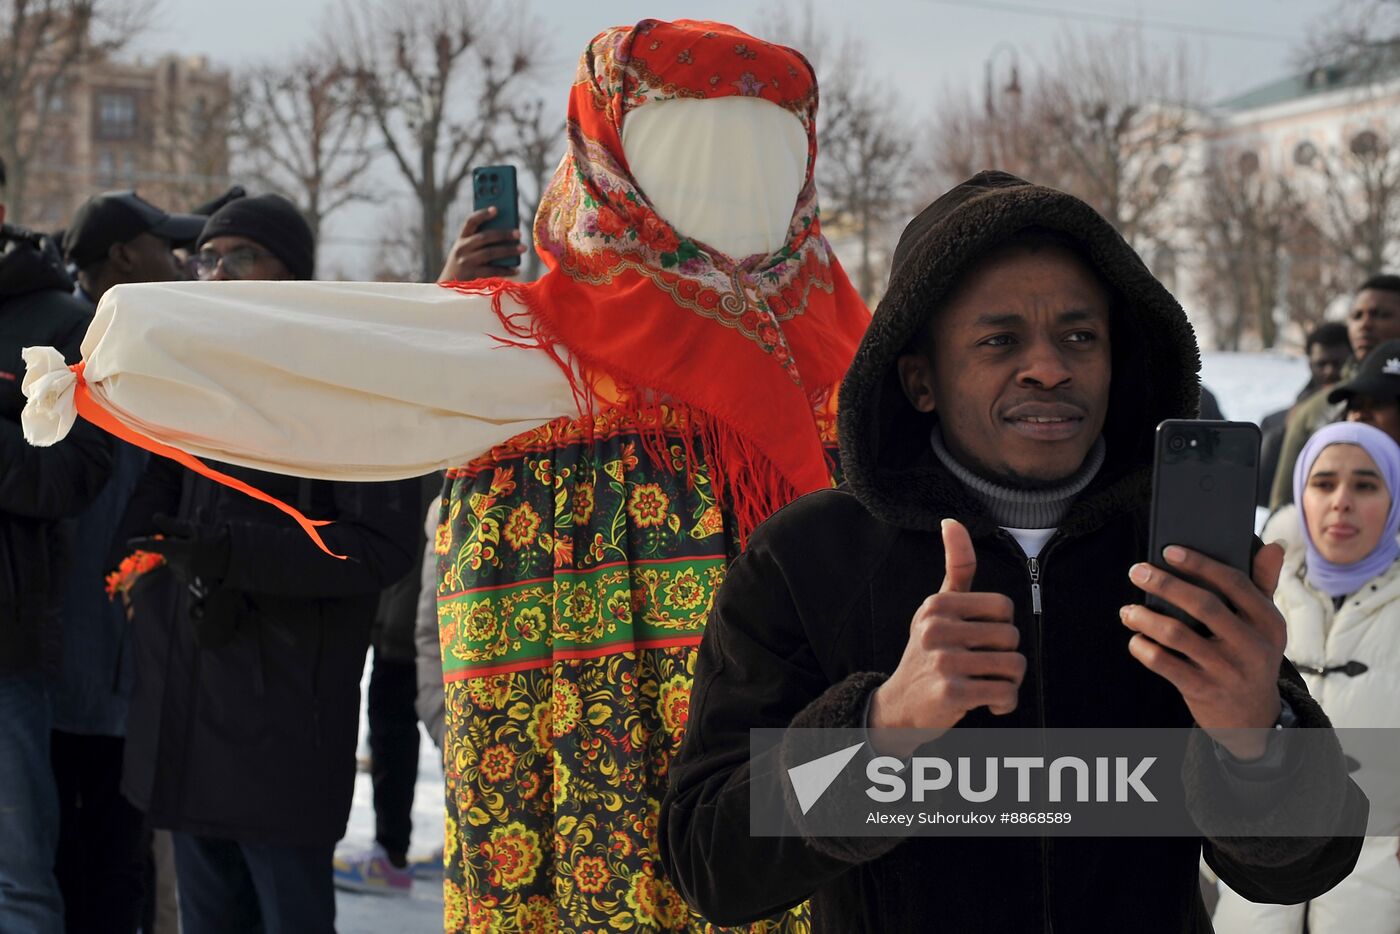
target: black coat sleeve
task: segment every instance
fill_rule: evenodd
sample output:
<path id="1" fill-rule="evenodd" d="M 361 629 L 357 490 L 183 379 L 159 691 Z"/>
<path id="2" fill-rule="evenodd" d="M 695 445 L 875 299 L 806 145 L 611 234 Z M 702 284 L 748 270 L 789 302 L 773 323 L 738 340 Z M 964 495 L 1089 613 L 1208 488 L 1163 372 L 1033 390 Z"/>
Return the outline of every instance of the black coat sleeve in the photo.
<path id="1" fill-rule="evenodd" d="M 0 511 L 33 519 L 52 520 L 72 517 L 82 512 L 99 494 L 110 473 L 112 465 L 112 443 L 109 436 L 80 418 L 65 439 L 50 447 L 34 447 L 24 439 L 21 425 L 9 419 L 0 418 Z"/>
<path id="2" fill-rule="evenodd" d="M 1203 855 L 1216 874 L 1241 896 L 1258 903 L 1297 904 L 1324 894 L 1349 874 L 1355 866 L 1365 834 L 1369 805 L 1363 792 L 1348 776 L 1344 755 L 1327 718 L 1292 665 L 1285 661 L 1278 687 L 1297 717 L 1297 725 L 1280 734 L 1288 744 L 1283 774 L 1246 801 L 1221 777 L 1221 765 L 1210 740 L 1200 730 L 1192 738 L 1184 768 L 1189 807 L 1206 834 Z M 1282 835 L 1283 828 L 1298 828 L 1307 835 Z M 1229 836 L 1210 828 L 1231 828 Z"/>
<path id="3" fill-rule="evenodd" d="M 156 531 L 153 520 L 157 513 L 176 517 L 180 506 L 185 468 L 165 457 L 151 456 L 128 502 L 114 537 L 107 559 L 108 569 L 114 568 L 132 552 L 128 542 L 132 538 L 151 536 Z"/>
<path id="4" fill-rule="evenodd" d="M 326 555 L 292 519 L 259 520 L 233 519 L 228 522 L 230 537 L 230 560 L 222 585 L 227 588 L 288 597 L 340 597 L 378 593 L 404 576 L 412 567 L 421 536 L 419 479 L 379 483 L 332 482 L 334 494 L 333 523 L 318 530 L 328 548 L 346 560 Z"/>
<path id="5" fill-rule="evenodd" d="M 898 844 L 898 840 L 870 839 L 870 852 L 852 852 L 799 836 L 759 837 L 750 835 L 751 794 L 759 794 L 763 807 L 793 811 L 784 786 L 772 774 L 784 767 L 781 747 L 772 756 L 751 760 L 749 729 L 830 726 L 860 727 L 866 698 L 885 676 L 876 674 L 857 674 L 833 684 L 820 668 L 782 569 L 766 546 L 762 528 L 734 564 L 720 590 L 698 653 L 687 731 L 661 811 L 658 850 L 669 875 L 688 902 L 714 924 L 737 924 L 769 917 L 800 903 L 829 881 Z"/>

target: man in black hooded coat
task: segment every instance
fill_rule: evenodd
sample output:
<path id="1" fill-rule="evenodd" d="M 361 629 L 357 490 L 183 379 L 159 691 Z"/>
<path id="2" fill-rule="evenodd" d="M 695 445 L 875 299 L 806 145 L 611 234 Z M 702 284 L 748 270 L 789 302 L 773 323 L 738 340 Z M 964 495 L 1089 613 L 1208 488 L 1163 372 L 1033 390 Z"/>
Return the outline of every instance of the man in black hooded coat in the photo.
<path id="1" fill-rule="evenodd" d="M 73 551 L 62 521 L 81 513 L 103 489 L 112 466 L 112 441 L 92 426 L 77 423 L 66 441 L 47 449 L 29 445 L 23 435 L 20 413 L 24 406 L 22 350 L 32 346 L 56 346 L 70 364 L 75 362 L 91 313 L 71 295 L 72 285 L 53 240 L 5 222 L 5 170 L 0 161 L 0 931 L 60 931 L 64 912 L 52 865 L 58 838 L 58 797 L 50 765 L 53 687 L 63 658 L 62 599 Z"/>
<path id="2" fill-rule="evenodd" d="M 896 252 L 889 287 L 842 388 L 839 438 L 847 486 L 808 495 L 777 514 L 754 534 L 720 590 L 697 660 L 687 734 L 660 817 L 660 858 L 688 901 L 717 924 L 754 920 L 810 898 L 818 931 L 1211 931 L 1196 879 L 1200 855 L 1235 889 L 1258 901 L 1299 902 L 1329 889 L 1355 865 L 1368 807 L 1334 741 L 1304 770 L 1262 728 L 1329 724 L 1283 656 L 1283 625 L 1269 598 L 1282 555 L 1276 545 L 1260 550 L 1251 581 L 1189 555 L 1185 565 L 1220 584 L 1238 612 L 1160 571 L 1129 579 L 1146 557 L 1153 435 L 1160 419 L 1195 416 L 1199 405 L 1198 348 L 1182 310 L 1111 226 L 1077 198 L 989 171 L 947 193 L 908 225 Z M 1126 838 L 755 837 L 750 835 L 750 729 L 824 727 L 1190 727 L 1261 729 L 1217 744 L 1197 730 L 1186 763 L 1188 803 L 1197 819 L 1241 811 L 1230 803 L 1267 794 L 1276 804 L 1255 836 Z M 1172 598 L 1207 622 L 1220 639 L 1206 640 L 1140 605 L 1144 589 Z M 1322 819 L 1334 836 L 1284 837 L 1268 834 L 1268 823 L 1303 814 Z M 972 325 L 943 347 L 955 314 Z M 777 759 L 783 770 L 802 762 L 785 744 Z M 783 804 L 800 827 L 800 808 L 786 787 Z"/>

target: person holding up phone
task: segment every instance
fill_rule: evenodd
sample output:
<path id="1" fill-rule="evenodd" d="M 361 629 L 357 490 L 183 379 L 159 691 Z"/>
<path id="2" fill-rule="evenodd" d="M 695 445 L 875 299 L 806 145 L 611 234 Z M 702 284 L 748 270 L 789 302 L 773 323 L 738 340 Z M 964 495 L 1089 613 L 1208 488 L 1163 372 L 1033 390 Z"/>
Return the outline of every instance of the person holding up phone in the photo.
<path id="1" fill-rule="evenodd" d="M 519 258 L 527 249 L 520 241 L 520 229 L 490 229 L 487 225 L 499 215 L 499 207 L 492 205 L 474 211 L 468 216 L 448 252 L 444 267 L 438 278 L 438 282 L 462 282 L 498 276 L 516 276 L 519 272 Z M 503 261 L 514 259 L 514 265 L 498 265 Z"/>
<path id="2" fill-rule="evenodd" d="M 1259 551 L 1250 576 L 1194 553 L 1168 550 L 1166 570 L 1146 563 L 1153 435 L 1162 420 L 1195 416 L 1199 397 L 1197 345 L 1183 311 L 1104 218 L 1070 195 L 994 171 L 979 174 L 940 197 L 908 225 L 895 251 L 889 288 L 842 384 L 838 433 L 847 486 L 806 496 L 771 517 L 752 537 L 721 587 L 700 648 L 686 736 L 660 816 L 661 859 L 687 899 L 718 925 L 742 922 L 809 898 L 818 930 L 1081 931 L 1210 931 L 1196 876 L 1201 853 L 1220 876 L 1259 902 L 1294 902 L 1321 895 L 1348 874 L 1357 856 L 1367 808 L 1336 744 L 1299 778 L 1276 755 L 1279 743 L 1218 745 L 1202 730 L 1194 734 L 1184 782 L 1188 806 L 1209 811 L 1271 790 L 1274 804 L 1252 834 L 1215 838 L 941 838 L 912 836 L 760 838 L 749 830 L 751 728 L 865 727 L 881 752 L 906 753 L 884 729 L 1266 727 L 1289 722 L 1325 729 L 1328 721 L 1283 655 L 1284 624 L 1271 599 L 1283 554 L 1276 546 Z M 1333 837 L 1264 838 L 1269 821 L 1321 814 Z M 1146 591 L 1188 611 L 1216 635 L 1208 641 L 1174 619 L 1140 607 Z M 1216 587 L 1236 609 L 1177 576 L 1177 570 Z M 801 752 L 784 744 L 777 767 L 802 765 Z M 805 827 L 796 796 L 787 796 L 793 825 Z"/>
<path id="3" fill-rule="evenodd" d="M 1287 554 L 1275 600 L 1287 623 L 1288 653 L 1326 713 L 1337 727 L 1400 727 L 1400 577 L 1400 496 L 1400 448 L 1385 432 L 1366 424 L 1336 423 L 1320 429 L 1305 446 L 1295 466 L 1293 502 L 1302 504 L 1302 544 Z M 1306 903 L 1283 906 L 1254 904 L 1229 889 L 1224 890 L 1213 922 L 1219 934 L 1379 934 L 1400 928 L 1400 864 L 1395 836 L 1366 837 L 1356 870 L 1331 891 Z M 1385 788 L 1370 788 L 1371 794 L 1386 793 Z"/>

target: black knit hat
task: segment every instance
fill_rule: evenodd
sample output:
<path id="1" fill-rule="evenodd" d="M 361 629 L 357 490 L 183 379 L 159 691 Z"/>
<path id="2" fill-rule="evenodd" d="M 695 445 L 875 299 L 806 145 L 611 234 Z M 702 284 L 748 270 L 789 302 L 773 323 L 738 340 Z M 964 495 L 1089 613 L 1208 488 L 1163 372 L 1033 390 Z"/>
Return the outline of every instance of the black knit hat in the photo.
<path id="1" fill-rule="evenodd" d="M 315 241 L 310 227 L 295 205 L 281 195 L 267 194 L 233 200 L 217 210 L 206 223 L 196 245 L 197 250 L 213 238 L 225 236 L 242 236 L 254 241 L 282 261 L 295 279 L 306 281 L 314 277 Z"/>

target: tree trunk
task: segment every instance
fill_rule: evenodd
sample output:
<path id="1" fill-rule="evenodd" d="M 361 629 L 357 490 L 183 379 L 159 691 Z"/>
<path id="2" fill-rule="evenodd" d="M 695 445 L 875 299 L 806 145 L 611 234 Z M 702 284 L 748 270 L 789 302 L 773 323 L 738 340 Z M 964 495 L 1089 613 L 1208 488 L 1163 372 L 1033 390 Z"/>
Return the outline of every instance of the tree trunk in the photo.
<path id="1" fill-rule="evenodd" d="M 1277 303 L 1277 270 L 1272 262 L 1260 269 L 1259 297 L 1256 321 L 1263 351 L 1272 349 L 1277 339 L 1277 324 L 1275 318 L 1275 310 Z"/>
<path id="2" fill-rule="evenodd" d="M 872 226 L 868 206 L 862 206 L 860 229 L 861 257 L 859 274 L 860 290 L 861 297 L 867 304 L 871 303 L 874 295 L 874 275 L 871 259 Z"/>
<path id="3" fill-rule="evenodd" d="M 25 201 L 27 185 L 27 175 L 25 163 L 18 160 L 12 163 L 7 160 L 7 182 L 0 200 L 6 207 L 5 223 L 13 225 L 23 225 Z"/>
<path id="4" fill-rule="evenodd" d="M 443 243 L 443 237 L 445 208 L 440 204 L 440 194 L 435 191 L 423 198 L 421 203 L 420 242 L 422 262 L 420 273 L 420 282 L 434 282 L 445 264 L 445 253 Z"/>
<path id="5" fill-rule="evenodd" d="M 319 198 L 314 192 L 308 202 L 307 208 L 303 213 L 313 236 L 313 269 L 321 252 L 322 217 L 319 205 Z"/>

